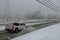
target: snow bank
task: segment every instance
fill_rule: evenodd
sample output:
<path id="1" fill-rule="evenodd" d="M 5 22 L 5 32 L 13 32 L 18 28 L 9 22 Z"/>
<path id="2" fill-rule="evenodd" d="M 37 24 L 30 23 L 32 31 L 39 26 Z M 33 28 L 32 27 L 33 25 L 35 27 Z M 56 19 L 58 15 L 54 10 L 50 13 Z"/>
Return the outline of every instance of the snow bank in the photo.
<path id="1" fill-rule="evenodd" d="M 22 22 L 27 23 L 32 23 L 43 22 L 47 20 L 30 20 L 22 21 L 24 20 L 20 21 L 8 21 L 0 19 L 0 26 L 2 24 L 6 24 L 15 22 L 24 23 Z"/>
<path id="2" fill-rule="evenodd" d="M 0 26 L 0 31 L 1 31 L 5 30 L 5 26 L 3 25 Z"/>
<path id="3" fill-rule="evenodd" d="M 10 40 L 60 40 L 60 23 L 58 23 L 58 24 L 46 27 L 47 28 L 40 29 L 30 33 L 17 37 L 13 39 Z"/>
<path id="4" fill-rule="evenodd" d="M 27 23 L 26 25 L 28 26 L 40 24 L 49 23 L 47 22 L 39 22 L 37 23 Z"/>

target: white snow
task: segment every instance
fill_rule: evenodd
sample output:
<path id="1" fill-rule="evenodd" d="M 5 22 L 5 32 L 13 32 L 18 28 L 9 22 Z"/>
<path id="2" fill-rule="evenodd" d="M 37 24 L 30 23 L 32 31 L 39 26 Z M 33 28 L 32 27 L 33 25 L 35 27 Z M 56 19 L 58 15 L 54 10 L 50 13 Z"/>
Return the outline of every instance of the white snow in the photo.
<path id="1" fill-rule="evenodd" d="M 27 34 L 17 37 L 13 39 L 10 40 L 60 40 L 60 23 L 57 24 L 53 25 L 52 25 L 45 28 L 40 29 Z"/>
<path id="2" fill-rule="evenodd" d="M 5 30 L 5 26 L 4 25 L 0 25 L 0 31 L 1 31 Z"/>

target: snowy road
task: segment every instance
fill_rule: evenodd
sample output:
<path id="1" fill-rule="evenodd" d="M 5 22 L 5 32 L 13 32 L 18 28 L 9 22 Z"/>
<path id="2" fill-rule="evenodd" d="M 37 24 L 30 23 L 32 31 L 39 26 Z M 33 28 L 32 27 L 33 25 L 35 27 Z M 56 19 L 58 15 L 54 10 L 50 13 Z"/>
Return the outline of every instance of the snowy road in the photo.
<path id="1" fill-rule="evenodd" d="M 23 31 L 16 34 L 9 35 L 4 37 L 2 37 L 2 38 L 0 37 L 0 40 L 5 40 L 6 39 L 7 40 L 7 37 L 13 38 L 24 34 L 36 30 L 36 28 L 30 27 L 23 30 Z M 52 25 L 55 24 L 54 22 L 52 23 L 45 24 L 45 25 L 44 24 L 40 26 L 39 28 L 42 26 L 42 27 L 49 26 L 49 25 Z M 44 26 L 43 25 L 44 25 Z"/>
<path id="2" fill-rule="evenodd" d="M 10 40 L 60 40 L 60 23 L 57 24 L 49 26 L 46 28 L 40 29 L 33 32 L 29 33 L 25 35 L 20 36 Z"/>

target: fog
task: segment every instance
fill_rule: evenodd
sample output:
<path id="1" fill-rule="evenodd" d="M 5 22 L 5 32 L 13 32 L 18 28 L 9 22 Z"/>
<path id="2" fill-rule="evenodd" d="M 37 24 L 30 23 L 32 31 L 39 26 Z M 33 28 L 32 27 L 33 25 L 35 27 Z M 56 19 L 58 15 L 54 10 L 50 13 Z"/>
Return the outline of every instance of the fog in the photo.
<path id="1" fill-rule="evenodd" d="M 55 18 L 59 18 L 60 16 L 59 16 L 60 14 L 59 14 L 60 12 L 55 11 L 41 4 L 35 0 L 7 0 L 8 3 L 7 6 L 6 6 L 6 0 L 0 0 L 0 18 L 9 18 L 10 17 L 10 18 L 17 18 L 18 16 L 19 18 L 26 18 L 29 15 L 31 16 L 34 12 L 35 14 L 37 13 L 37 14 L 39 14 L 38 16 L 42 18 L 44 17 L 44 18 L 48 18 L 49 17 L 49 18 L 52 18 L 53 17 L 54 18 L 55 17 Z M 54 4 L 57 5 L 58 7 L 60 7 L 59 3 L 60 4 L 60 0 L 51 0 Z M 8 7 L 6 8 L 6 7 Z M 7 11 L 6 11 L 7 10 Z M 40 13 L 40 14 L 39 13 Z M 40 15 L 40 16 L 39 15 Z M 42 17 L 41 17 L 42 16 Z M 57 16 L 57 17 L 56 17 Z"/>

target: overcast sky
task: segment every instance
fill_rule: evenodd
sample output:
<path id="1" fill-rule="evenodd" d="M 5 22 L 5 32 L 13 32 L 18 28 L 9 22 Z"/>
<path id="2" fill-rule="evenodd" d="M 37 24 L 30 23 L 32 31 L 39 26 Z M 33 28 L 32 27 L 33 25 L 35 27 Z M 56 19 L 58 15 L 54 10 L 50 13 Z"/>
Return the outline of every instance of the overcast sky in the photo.
<path id="1" fill-rule="evenodd" d="M 9 4 L 9 6 L 8 10 L 9 8 L 8 12 L 9 10 L 11 14 L 9 15 L 16 16 L 18 14 L 20 14 L 20 16 L 24 15 L 29 11 L 33 11 L 40 10 L 40 5 L 41 7 L 41 12 L 42 14 L 46 14 L 47 16 L 48 12 L 50 14 L 54 13 L 53 14 L 55 13 L 56 15 L 56 12 L 48 8 L 43 5 L 42 5 L 35 0 L 8 0 Z M 4 16 L 6 9 L 6 0 L 0 0 L 0 17 L 3 16 Z M 59 8 L 60 6 L 60 0 L 50 0 L 57 5 Z"/>

